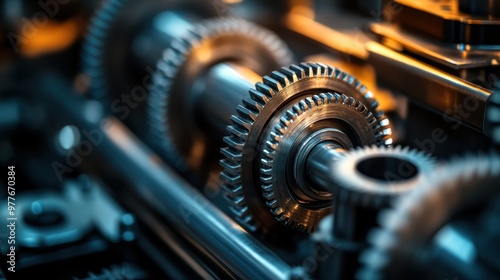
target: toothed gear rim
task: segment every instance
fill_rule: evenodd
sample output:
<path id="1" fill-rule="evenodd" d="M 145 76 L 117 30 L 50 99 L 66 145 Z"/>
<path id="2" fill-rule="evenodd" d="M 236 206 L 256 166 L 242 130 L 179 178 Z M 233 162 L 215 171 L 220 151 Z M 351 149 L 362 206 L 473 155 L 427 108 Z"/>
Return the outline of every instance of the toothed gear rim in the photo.
<path id="1" fill-rule="evenodd" d="M 324 195 L 322 200 L 309 199 L 300 189 L 295 180 L 293 171 L 297 154 L 306 140 L 316 133 L 321 135 L 315 135 L 319 142 L 330 141 L 341 142 L 344 149 L 371 144 L 383 141 L 383 136 L 380 132 L 381 128 L 373 114 L 360 102 L 350 97 L 333 93 L 324 93 L 307 97 L 288 107 L 284 107 L 270 122 L 271 129 L 267 134 L 260 157 L 262 165 L 260 170 L 262 193 L 267 205 L 278 221 L 299 231 L 312 232 L 323 217 L 331 213 L 332 203 L 332 194 Z"/>
<path id="2" fill-rule="evenodd" d="M 493 141 L 497 146 L 500 146 L 500 81 L 496 81 L 493 92 L 488 100 L 487 119 L 488 125 L 491 130 L 490 134 Z"/>
<path id="3" fill-rule="evenodd" d="M 193 119 L 193 106 L 190 105 L 194 97 L 186 94 L 195 80 L 215 64 L 222 62 L 235 61 L 259 74 L 265 73 L 291 62 L 292 56 L 286 45 L 273 33 L 244 20 L 232 18 L 219 18 L 201 22 L 193 26 L 185 36 L 173 41 L 171 45 L 165 52 L 157 67 L 148 101 L 149 111 L 149 126 L 159 148 L 164 156 L 181 171 L 189 170 L 189 156 L 193 153 L 192 149 L 196 146 L 194 142 L 206 138 L 204 132 L 196 127 L 196 123 Z M 204 51 L 205 60 L 198 60 L 197 53 Z M 186 77 L 194 77 L 187 81 Z M 206 57 L 211 58 L 206 62 Z"/>
<path id="4" fill-rule="evenodd" d="M 384 144 L 391 145 L 389 121 L 376 108 L 378 104 L 366 87 L 352 76 L 339 69 L 319 63 L 309 62 L 282 68 L 263 78 L 263 82 L 256 83 L 255 89 L 249 91 L 250 96 L 244 99 L 242 104 L 237 107 L 238 114 L 231 117 L 232 125 L 228 126 L 229 136 L 223 139 L 229 146 L 220 150 L 225 157 L 220 163 L 225 170 L 220 175 L 225 184 L 226 196 L 233 211 L 242 225 L 253 231 L 260 228 L 264 234 L 277 229 L 283 228 L 266 206 L 260 186 L 260 163 L 257 159 L 265 138 L 264 133 L 267 123 L 280 108 L 296 103 L 305 96 L 327 92 L 336 92 L 354 98 L 364 104 L 367 108 L 377 119 L 383 139 Z"/>
<path id="5" fill-rule="evenodd" d="M 127 53 L 134 35 L 138 26 L 151 19 L 159 13 L 176 9 L 189 9 L 193 14 L 197 14 L 201 18 L 217 16 L 216 5 L 194 0 L 171 0 L 167 1 L 145 0 L 105 0 L 95 13 L 91 21 L 82 45 L 82 71 L 90 80 L 88 92 L 90 97 L 107 102 L 113 101 L 118 96 L 126 90 L 130 93 L 130 89 L 121 85 L 133 86 L 142 85 L 142 81 L 130 85 L 126 82 L 133 79 L 129 75 L 131 69 Z M 114 87 L 118 84 L 118 88 Z"/>
<path id="6" fill-rule="evenodd" d="M 89 91 L 92 98 L 103 98 L 107 92 L 106 70 L 104 65 L 105 63 L 105 49 L 106 39 L 117 16 L 122 9 L 130 0 L 110 0 L 103 3 L 100 9 L 98 9 L 91 21 L 89 29 L 83 44 L 83 63 L 82 67 L 84 72 L 90 79 L 90 87 Z"/>
<path id="7" fill-rule="evenodd" d="M 392 197 L 408 192 L 420 185 L 435 168 L 435 161 L 424 153 L 408 147 L 404 147 L 398 146 L 394 147 L 372 146 L 370 147 L 361 147 L 342 154 L 338 158 L 332 172 L 336 185 L 337 201 L 345 201 L 354 205 L 360 205 L 375 208 L 380 207 L 387 204 Z"/>
<path id="8" fill-rule="evenodd" d="M 394 279 L 390 277 L 398 277 L 398 268 L 406 273 L 412 258 L 431 241 L 433 235 L 454 218 L 454 214 L 466 208 L 484 203 L 487 199 L 500 194 L 498 183 L 500 179 L 500 155 L 495 153 L 485 156 L 467 156 L 462 159 L 456 158 L 432 173 L 427 180 L 421 182 L 414 191 L 400 198 L 394 203 L 392 208 L 381 212 L 378 218 L 381 228 L 375 229 L 367 236 L 370 247 L 361 254 L 360 261 L 363 265 L 357 275 L 359 279 Z"/>

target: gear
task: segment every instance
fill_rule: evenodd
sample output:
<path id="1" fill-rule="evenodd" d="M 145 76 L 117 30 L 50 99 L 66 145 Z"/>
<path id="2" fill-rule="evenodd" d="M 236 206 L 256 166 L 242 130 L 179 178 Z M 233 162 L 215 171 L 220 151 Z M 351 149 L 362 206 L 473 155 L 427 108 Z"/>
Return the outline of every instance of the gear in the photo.
<path id="1" fill-rule="evenodd" d="M 192 12 L 197 14 L 201 18 L 217 16 L 214 3 L 191 0 L 149 1 L 119 0 L 105 0 L 95 14 L 91 20 L 90 26 L 82 44 L 82 71 L 89 79 L 88 96 L 108 103 L 117 99 L 122 92 L 129 92 L 137 84 L 134 78 L 130 76 L 130 64 L 128 51 L 133 42 L 137 26 L 143 26 L 145 19 L 154 19 L 157 14 L 162 12 L 189 7 Z"/>
<path id="2" fill-rule="evenodd" d="M 281 114 L 277 113 L 274 123 L 265 140 L 260 158 L 262 165 L 260 172 L 261 184 L 266 204 L 279 222 L 301 231 L 312 232 L 321 219 L 332 211 L 332 194 L 327 192 L 311 199 L 302 191 L 298 183 L 294 183 L 294 173 L 288 171 L 293 169 L 294 160 L 300 149 L 304 147 L 304 138 L 317 139 L 311 146 L 328 140 L 342 142 L 343 148 L 383 142 L 383 134 L 379 132 L 381 128 L 373 114 L 360 102 L 350 97 L 333 93 L 324 93 L 304 98 L 292 106 L 283 108 Z M 345 129 L 345 125 L 349 125 L 353 132 L 350 137 L 340 131 Z M 322 137 L 314 136 L 316 131 L 320 133 Z M 305 153 L 309 154 L 310 150 Z"/>
<path id="3" fill-rule="evenodd" d="M 149 125 L 158 147 L 171 163 L 179 170 L 184 172 L 193 168 L 189 162 L 189 157 L 194 153 L 193 149 L 201 150 L 195 142 L 203 142 L 206 137 L 196 126 L 196 122 L 192 120 L 193 111 L 190 105 L 193 97 L 186 93 L 199 77 L 215 64 L 226 61 L 237 61 L 256 72 L 261 74 L 291 62 L 291 53 L 286 46 L 277 36 L 266 30 L 244 20 L 231 18 L 218 18 L 201 22 L 193 26 L 185 36 L 173 41 L 170 48 L 166 50 L 158 65 L 153 81 L 153 85 L 148 103 L 149 107 Z M 195 54 L 205 52 L 203 60 Z M 186 125 L 193 128 L 185 129 Z"/>
<path id="4" fill-rule="evenodd" d="M 427 174 L 431 173 L 435 167 L 435 161 L 422 152 L 406 147 L 397 146 L 395 147 L 382 147 L 373 146 L 369 147 L 363 147 L 341 154 L 337 160 L 332 173 L 335 178 L 337 188 L 335 188 L 338 200 L 337 203 L 352 203 L 356 205 L 373 208 L 377 208 L 382 207 L 388 203 L 390 199 L 396 195 L 410 191 L 423 182 L 426 178 Z"/>
<path id="5" fill-rule="evenodd" d="M 255 89 L 250 90 L 250 98 L 245 98 L 242 105 L 238 106 L 237 110 L 238 114 L 231 117 L 233 124 L 227 127 L 231 135 L 223 139 L 229 146 L 220 150 L 226 158 L 222 160 L 221 164 L 225 170 L 221 173 L 221 177 L 225 184 L 226 195 L 237 218 L 247 229 L 252 230 L 261 229 L 263 233 L 273 231 L 277 225 L 276 216 L 269 211 L 260 184 L 260 164 L 257 160 L 267 137 L 268 123 L 282 108 L 296 103 L 305 97 L 324 92 L 334 92 L 348 96 L 360 101 L 376 119 L 380 129 L 379 142 L 388 145 L 392 144 L 391 133 L 388 120 L 376 108 L 378 104 L 369 90 L 352 76 L 339 69 L 322 64 L 309 62 L 282 68 L 263 78 L 263 82 L 256 83 Z M 314 227 L 310 224 L 308 230 Z"/>
<path id="6" fill-rule="evenodd" d="M 490 130 L 490 134 L 493 141 L 497 146 L 500 146 L 500 81 L 496 81 L 493 91 L 491 95 L 488 100 L 487 115 L 487 122 Z"/>
<path id="7" fill-rule="evenodd" d="M 463 159 L 455 159 L 434 172 L 417 186 L 414 191 L 396 201 L 393 208 L 379 214 L 379 221 L 381 228 L 373 230 L 368 237 L 370 247 L 360 257 L 360 262 L 364 265 L 358 272 L 358 279 L 391 279 L 404 270 L 405 274 L 414 256 L 432 240 L 432 236 L 453 218 L 456 213 L 465 208 L 482 203 L 488 198 L 495 194 L 499 194 L 498 185 L 500 178 L 500 156 L 494 153 L 487 156 L 469 156 Z"/>

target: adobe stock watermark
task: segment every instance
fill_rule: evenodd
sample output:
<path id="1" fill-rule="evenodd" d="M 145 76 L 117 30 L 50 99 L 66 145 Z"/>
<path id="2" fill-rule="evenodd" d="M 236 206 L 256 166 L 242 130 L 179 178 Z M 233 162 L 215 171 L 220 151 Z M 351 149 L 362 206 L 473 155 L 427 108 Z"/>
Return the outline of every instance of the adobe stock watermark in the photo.
<path id="1" fill-rule="evenodd" d="M 41 28 L 48 24 L 50 18 L 55 17 L 60 11 L 61 5 L 65 5 L 71 2 L 73 0 L 39 0 L 36 4 L 41 8 L 32 15 L 31 20 L 23 16 L 20 20 L 21 25 L 17 32 L 20 32 L 20 34 L 13 32 L 8 32 L 7 37 L 15 53 L 18 54 L 21 50 L 21 45 L 27 43 L 31 39 L 35 37 Z"/>
<path id="2" fill-rule="evenodd" d="M 84 129 L 80 130 L 73 129 L 71 132 L 75 137 L 81 140 L 73 147 L 67 150 L 64 162 L 54 161 L 51 166 L 56 176 L 61 183 L 63 179 L 63 176 L 67 173 L 71 173 L 82 163 L 84 158 L 88 157 L 93 152 L 94 148 L 100 145 L 104 138 L 104 131 L 109 130 L 112 125 L 112 121 L 108 118 L 104 118 L 99 123 L 99 128 L 96 128 L 89 130 Z M 130 93 L 123 93 L 117 98 L 111 102 L 111 112 L 121 121 L 122 121 L 129 117 L 131 112 L 147 99 L 148 94 L 148 90 L 152 85 L 152 80 L 154 76 L 154 71 L 152 67 L 148 66 L 145 69 L 147 73 L 142 80 L 142 84 L 136 86 L 131 89 Z"/>

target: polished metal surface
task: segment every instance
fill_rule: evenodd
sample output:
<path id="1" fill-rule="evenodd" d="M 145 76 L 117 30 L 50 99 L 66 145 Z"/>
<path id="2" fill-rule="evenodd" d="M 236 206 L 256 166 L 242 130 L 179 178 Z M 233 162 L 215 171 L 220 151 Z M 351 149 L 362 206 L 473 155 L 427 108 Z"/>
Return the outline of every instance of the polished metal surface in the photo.
<path id="1" fill-rule="evenodd" d="M 378 224 L 377 215 L 386 208 L 390 206 L 391 201 L 414 190 L 427 179 L 427 175 L 435 169 L 435 162 L 424 153 L 399 146 L 393 147 L 377 147 L 373 146 L 354 149 L 336 156 L 336 163 L 331 166 L 329 183 L 333 186 L 333 190 L 336 195 L 332 235 L 333 243 L 340 243 L 337 257 L 333 259 L 327 269 L 336 279 L 353 279 L 358 266 L 358 257 L 364 247 L 369 230 Z M 350 243 L 355 249 L 349 248 Z"/>
<path id="2" fill-rule="evenodd" d="M 426 179 L 426 175 L 435 168 L 435 161 L 423 152 L 418 150 L 407 147 L 395 146 L 397 147 L 370 146 L 366 147 L 360 147 L 352 150 L 347 153 L 342 153 L 337 159 L 337 164 L 333 165 L 332 180 L 336 184 L 334 189 L 337 193 L 337 197 L 338 205 L 342 204 L 351 206 L 356 205 L 364 207 L 373 208 L 383 207 L 395 196 L 403 194 L 412 190 Z M 343 220 L 347 222 L 352 219 L 346 218 L 339 218 L 339 221 Z M 337 227 L 338 231 L 347 227 Z M 350 215 L 342 215 L 338 217 L 346 217 Z"/>
<path id="3" fill-rule="evenodd" d="M 455 118 L 461 122 L 482 132 L 484 131 L 485 117 L 485 107 L 486 101 L 490 95 L 491 91 L 458 78 L 428 65 L 413 58 L 404 55 L 375 42 L 371 42 L 366 46 L 370 53 L 369 61 L 374 64 L 377 69 L 383 69 L 383 71 L 378 71 L 377 75 L 380 80 L 417 101 L 450 118 Z M 466 106 L 470 109 L 465 113 L 455 108 L 463 108 Z M 408 86 L 407 80 L 412 80 L 411 86 Z"/>
<path id="4" fill-rule="evenodd" d="M 287 279 L 291 272 L 291 267 L 279 258 L 270 250 L 261 244 L 243 229 L 214 206 L 201 194 L 165 164 L 130 132 L 120 121 L 113 117 L 105 117 L 101 107 L 94 107 L 93 114 L 89 117 L 89 106 L 81 106 L 82 99 L 72 94 L 61 95 L 56 91 L 48 91 L 40 94 L 40 100 L 45 103 L 51 112 L 65 112 L 68 117 L 65 121 L 70 122 L 82 129 L 97 133 L 101 139 L 98 145 L 94 146 L 96 159 L 104 160 L 104 162 L 96 161 L 96 164 L 106 164 L 113 165 L 128 181 L 137 195 L 145 200 L 165 219 L 174 225 L 176 229 L 181 231 L 187 240 L 210 258 L 229 268 L 240 279 Z M 40 77 L 42 84 L 55 84 L 54 79 L 49 77 Z"/>
<path id="5" fill-rule="evenodd" d="M 347 97 L 342 102 L 360 110 L 365 116 L 374 120 L 352 129 L 348 125 L 356 125 L 360 115 L 346 112 L 339 113 L 333 110 L 330 112 L 320 109 L 325 115 L 333 114 L 342 121 L 343 125 L 336 123 L 341 130 L 352 133 L 351 138 L 365 139 L 358 143 L 372 142 L 381 145 L 389 145 L 393 142 L 390 136 L 391 132 L 388 121 L 382 113 L 377 110 L 378 104 L 369 90 L 355 78 L 339 69 L 319 63 L 308 62 L 284 67 L 263 78 L 263 82 L 256 84 L 255 89 L 250 89 L 250 95 L 237 110 L 238 114 L 231 117 L 233 124 L 228 127 L 231 135 L 223 139 L 228 146 L 221 150 L 225 158 L 220 162 L 224 169 L 221 175 L 227 189 L 232 209 L 236 213 L 238 221 L 251 230 L 261 230 L 262 232 L 275 234 L 284 230 L 282 224 L 304 231 L 311 231 L 325 212 L 319 215 L 315 214 L 307 223 L 296 223 L 300 220 L 288 214 L 275 204 L 272 197 L 273 185 L 282 193 L 290 192 L 288 185 L 281 180 L 275 181 L 273 173 L 282 174 L 284 169 L 292 170 L 296 167 L 287 167 L 287 163 L 280 159 L 273 161 L 275 144 L 287 130 L 280 127 L 286 128 L 291 121 L 281 117 L 288 108 L 292 108 L 291 113 L 286 116 L 294 119 L 294 111 L 306 117 L 311 113 L 306 109 L 308 100 L 299 101 L 314 94 L 333 92 L 337 95 L 343 94 Z M 283 201 L 289 201 L 287 208 L 296 208 L 298 212 L 302 211 L 314 213 L 301 206 L 287 195 Z M 307 124 L 321 126 L 321 121 L 317 123 L 313 121 Z M 313 120 L 315 115 L 311 115 L 306 122 Z M 289 152 L 285 147 L 280 153 Z M 282 222 L 277 224 L 276 217 Z M 269 200 L 262 199 L 269 195 Z M 268 203 L 273 208 L 270 212 Z M 308 102 L 314 105 L 314 100 Z M 272 170 L 274 165 L 277 170 Z M 372 139 L 368 138 L 371 133 Z"/>
<path id="6" fill-rule="evenodd" d="M 500 0 L 278 0 L 271 3 L 261 0 L 102 0 L 48 1 L 10 0 L 0 5 L 0 13 L 7 17 L 0 26 L 0 135 L 0 185 L 9 198 L 0 209 L 0 216 L 9 224 L 17 214 L 16 226 L 0 227 L 0 252 L 3 256 L 0 277 L 27 279 L 282 279 L 290 280 L 335 279 L 499 279 L 500 225 L 500 159 L 496 152 L 500 144 L 500 47 Z M 487 153 L 457 158 L 457 154 L 471 154 Z"/>
<path id="7" fill-rule="evenodd" d="M 429 274 L 439 275 L 442 271 L 434 268 L 436 263 L 447 269 L 451 273 L 465 279 L 496 279 L 494 269 L 488 264 L 487 259 L 496 257 L 485 253 L 475 239 L 466 239 L 465 236 L 472 236 L 483 224 L 472 223 L 467 230 L 462 226 L 468 222 L 463 221 L 455 223 L 456 213 L 467 213 L 467 210 L 477 211 L 478 204 L 491 203 L 491 198 L 498 194 L 498 182 L 500 182 L 500 156 L 496 153 L 491 153 L 487 155 L 470 155 L 454 159 L 442 164 L 442 167 L 429 173 L 427 179 L 422 181 L 409 195 L 400 197 L 392 208 L 379 215 L 380 227 L 373 230 L 368 239 L 371 246 L 360 256 L 360 260 L 364 265 L 358 272 L 359 279 L 396 279 L 403 276 L 410 270 L 418 271 L 418 265 L 425 265 L 430 268 Z M 438 254 L 441 249 L 431 249 L 443 246 L 448 247 L 447 255 Z M 426 254 L 428 251 L 427 257 L 419 261 L 414 261 L 419 254 Z M 487 246 L 495 246 L 495 240 L 485 240 Z M 462 250 L 454 251 L 449 247 L 455 247 L 460 243 Z M 460 236 L 462 240 L 453 242 L 452 235 Z M 442 263 L 453 259 L 455 265 L 446 265 Z M 443 244 L 446 239 L 443 234 L 448 234 L 447 245 Z M 387 260 L 381 264 L 380 259 Z M 393 242 L 387 243 L 388 239 Z"/>
<path id="8" fill-rule="evenodd" d="M 321 191 L 334 192 L 334 186 L 332 180 L 333 165 L 336 164 L 336 161 L 342 153 L 346 152 L 345 148 L 334 141 L 324 141 L 315 146 L 310 152 L 308 156 L 307 156 L 305 173 L 307 174 L 307 179 L 315 186 L 322 187 Z"/>
<path id="9" fill-rule="evenodd" d="M 196 103 L 195 107 L 192 111 L 196 116 L 196 122 L 201 125 L 206 132 L 210 131 L 210 137 L 220 139 L 227 134 L 227 126 L 230 122 L 230 116 L 236 114 L 236 109 L 246 95 L 249 89 L 262 79 L 262 77 L 248 68 L 235 63 L 227 62 L 229 63 L 220 63 L 210 68 L 207 74 L 202 77 L 200 82 L 201 92 L 195 97 Z"/>
<path id="10" fill-rule="evenodd" d="M 335 142 L 344 149 L 379 143 L 382 129 L 377 120 L 361 102 L 350 97 L 333 93 L 323 93 L 306 97 L 287 106 L 277 109 L 274 115 L 269 119 L 262 139 L 266 144 L 262 146 L 262 150 L 258 159 L 261 164 L 260 175 L 260 184 L 267 206 L 280 222 L 299 231 L 312 232 L 322 218 L 331 212 L 333 195 L 330 183 L 312 186 L 310 178 L 314 175 L 309 174 L 305 168 L 310 150 L 324 142 Z M 321 157 L 314 160 L 318 161 L 325 160 L 312 167 L 332 166 L 335 158 Z M 322 172 L 317 170 L 312 173 Z"/>

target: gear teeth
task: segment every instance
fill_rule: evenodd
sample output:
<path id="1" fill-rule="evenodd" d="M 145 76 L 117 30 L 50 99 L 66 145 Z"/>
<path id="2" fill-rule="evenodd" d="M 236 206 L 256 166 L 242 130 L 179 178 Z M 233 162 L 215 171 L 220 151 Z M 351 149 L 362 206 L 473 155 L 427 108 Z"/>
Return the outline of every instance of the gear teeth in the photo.
<path id="1" fill-rule="evenodd" d="M 298 80 L 297 74 L 293 71 L 292 70 L 285 67 L 282 67 L 281 69 L 281 73 L 286 76 L 289 81 L 291 81 L 291 83 L 297 82 Z"/>
<path id="2" fill-rule="evenodd" d="M 261 162 L 264 166 L 265 169 L 266 167 L 266 171 L 268 167 L 272 167 L 273 165 L 273 160 L 266 159 L 262 159 Z M 267 155 L 270 156 L 272 155 Z M 268 182 L 263 182 L 266 183 Z"/>
<path id="3" fill-rule="evenodd" d="M 237 164 L 236 164 L 232 161 L 226 160 L 221 160 L 220 163 L 221 166 L 225 169 L 227 173 L 233 174 L 237 174 L 241 172 L 241 166 Z"/>
<path id="4" fill-rule="evenodd" d="M 228 137 L 225 137 L 223 138 L 224 142 L 230 146 L 231 147 L 239 151 L 242 151 L 245 143 L 244 140 L 238 137 L 232 136 Z"/>
<path id="5" fill-rule="evenodd" d="M 385 204 L 391 197 L 391 193 L 402 191 L 407 192 L 417 184 L 426 179 L 426 174 L 432 172 L 436 164 L 434 160 L 424 153 L 416 150 L 412 150 L 408 147 L 402 147 L 398 146 L 393 148 L 373 145 L 368 147 L 360 147 L 345 153 L 337 160 L 333 172 L 338 188 L 336 190 L 339 200 L 343 200 L 353 204 L 376 207 Z M 394 158 L 406 161 L 412 164 L 417 170 L 416 176 L 409 181 L 406 180 L 402 182 L 391 180 L 395 178 L 399 178 L 404 175 L 393 174 L 389 170 L 385 175 L 387 180 L 383 181 L 373 180 L 360 173 L 356 167 L 359 162 L 373 157 Z"/>
<path id="6" fill-rule="evenodd" d="M 284 87 L 289 86 L 290 84 L 290 82 L 286 75 L 282 73 L 277 71 L 273 71 L 271 75 L 272 78 L 279 82 L 280 85 L 284 85 Z"/>
<path id="7" fill-rule="evenodd" d="M 241 176 L 237 174 L 233 174 L 229 172 L 226 171 L 221 173 L 221 180 L 231 186 L 237 186 L 241 181 Z M 234 191 L 235 190 L 240 188 L 236 187 L 231 187 L 233 188 L 228 188 Z M 229 164 L 231 164 L 230 162 Z"/>
<path id="8" fill-rule="evenodd" d="M 262 108 L 269 100 L 269 97 L 267 96 L 263 93 L 254 89 L 252 89 L 249 91 L 252 99 L 259 103 L 260 104 Z"/>
<path id="9" fill-rule="evenodd" d="M 276 205 L 276 201 L 269 201 L 267 202 L 266 202 L 268 206 L 269 207 L 271 208 L 271 212 L 275 215 L 278 220 L 283 220 L 285 217 L 282 209 Z"/>
<path id="10" fill-rule="evenodd" d="M 245 200 L 243 195 L 228 195 L 227 198 L 228 198 L 230 203 L 231 203 L 232 208 L 233 208 L 238 211 L 240 211 L 244 209 L 245 205 Z"/>
<path id="11" fill-rule="evenodd" d="M 103 3 L 92 19 L 82 47 L 83 52 L 82 53 L 83 62 L 82 67 L 83 71 L 91 80 L 89 92 L 92 98 L 101 99 L 106 97 L 108 93 L 108 86 L 104 69 L 105 53 L 104 49 L 106 40 L 116 17 L 120 13 L 122 9 L 129 1 L 127 0 L 110 0 Z"/>
<path id="12" fill-rule="evenodd" d="M 301 115 L 315 107 L 324 106 L 331 104 L 339 104 L 355 109 L 361 114 L 365 116 L 370 125 L 376 124 L 377 120 L 367 109 L 362 103 L 351 97 L 342 94 L 334 93 L 323 93 L 307 97 L 299 101 L 291 107 L 291 109 L 286 110 L 280 119 L 280 123 L 276 125 L 269 135 L 269 139 L 266 143 L 266 147 L 263 151 L 264 157 L 261 158 L 262 167 L 261 168 L 261 179 L 262 195 L 266 200 L 266 204 L 279 222 L 285 225 L 290 226 L 296 230 L 304 232 L 311 232 L 316 225 L 314 223 L 310 224 L 305 224 L 299 220 L 295 220 L 291 215 L 287 215 L 285 211 L 280 205 L 276 197 L 273 184 L 272 169 L 274 162 L 274 157 L 279 144 L 288 127 L 292 123 Z M 374 134 L 378 132 L 378 124 L 374 129 Z"/>
<path id="13" fill-rule="evenodd" d="M 267 193 L 268 192 L 272 192 L 273 190 L 272 185 L 264 185 L 262 186 L 263 190 Z"/>
<path id="14" fill-rule="evenodd" d="M 270 191 L 272 184 L 272 170 L 274 153 L 288 127 L 298 116 L 315 107 L 333 103 L 340 103 L 352 107 L 365 116 L 368 123 L 372 126 L 377 144 L 381 145 L 393 143 L 390 137 L 389 121 L 381 114 L 374 115 L 378 104 L 373 98 L 373 94 L 361 83 L 352 76 L 347 74 L 340 69 L 328 66 L 321 63 L 306 62 L 298 64 L 293 64 L 288 67 L 283 67 L 278 71 L 274 71 L 268 76 L 264 76 L 261 82 L 256 83 L 255 89 L 249 90 L 249 99 L 244 99 L 242 105 L 238 107 L 237 114 L 231 117 L 232 125 L 228 130 L 231 136 L 240 140 L 231 139 L 228 144 L 230 148 L 221 150 L 226 159 L 233 163 L 220 163 L 225 169 L 228 164 L 227 174 L 239 169 L 235 166 L 242 164 L 242 154 L 244 149 L 255 149 L 262 145 L 263 151 L 263 156 L 260 160 L 261 168 L 260 173 L 261 189 L 263 197 L 271 197 L 276 194 Z M 262 143 L 247 143 L 247 141 L 259 141 L 254 139 L 250 139 L 249 135 L 259 115 L 270 101 L 285 88 L 307 77 L 327 77 L 347 83 L 365 97 L 366 102 L 360 102 L 353 98 L 336 92 L 314 95 L 304 99 L 287 111 L 280 121 L 270 132 L 270 138 Z M 303 232 L 311 232 L 317 226 L 311 223 L 305 224 L 300 221 L 296 221 L 291 217 L 283 215 L 278 218 L 283 223 Z M 268 206 L 277 211 L 275 206 L 277 202 L 271 199 L 265 199 Z M 235 185 L 228 189 L 245 188 L 240 181 L 230 182 Z M 252 217 L 251 207 L 246 214 Z M 252 223 L 256 223 L 255 218 L 251 218 Z M 238 220 L 242 220 L 239 213 Z M 277 218 L 279 215 L 274 214 Z"/>
<path id="15" fill-rule="evenodd" d="M 256 86 L 256 90 L 260 92 L 266 96 L 270 99 L 276 94 L 276 93 L 273 88 L 263 83 L 259 82 L 257 82 Z"/>
<path id="16" fill-rule="evenodd" d="M 276 200 L 274 195 L 274 191 L 266 191 L 268 192 L 263 192 L 263 195 L 269 203 L 268 202 L 269 207 L 274 208 L 274 206 L 276 202 L 275 202 Z"/>
<path id="17" fill-rule="evenodd" d="M 292 64 L 289 69 L 294 72 L 296 76 L 300 79 L 307 77 L 304 68 L 300 67 L 296 65 Z"/>
<path id="18" fill-rule="evenodd" d="M 249 108 L 255 115 L 259 113 L 261 110 L 263 106 L 256 101 L 252 99 L 246 98 L 245 97 L 242 101 L 245 107 Z"/>
<path id="19" fill-rule="evenodd" d="M 246 120 L 239 116 L 233 115 L 232 115 L 230 119 L 234 125 L 239 127 L 248 131 L 250 130 L 252 125 L 253 125 L 253 121 L 250 121 Z"/>
<path id="20" fill-rule="evenodd" d="M 265 48 L 272 54 L 276 64 L 281 65 L 289 63 L 292 56 L 290 51 L 276 35 L 249 22 L 240 19 L 230 18 L 217 18 L 203 21 L 192 26 L 184 36 L 174 39 L 169 47 L 164 53 L 162 58 L 159 62 L 153 78 L 153 82 L 148 99 L 148 117 L 150 130 L 161 153 L 181 172 L 186 172 L 189 167 L 184 155 L 180 153 L 175 143 L 175 132 L 168 113 L 175 104 L 171 104 L 172 89 L 176 82 L 180 70 L 187 60 L 190 53 L 208 39 L 238 35 L 258 43 Z M 255 117 L 272 95 L 255 94 L 244 100 L 244 104 L 238 108 L 238 115 L 231 116 L 232 126 L 230 131 L 235 138 L 226 138 L 227 144 L 238 150 L 242 149 L 241 144 L 245 142 Z M 241 160 L 241 155 L 237 155 L 233 151 L 223 150 L 223 154 L 236 161 Z"/>
<path id="21" fill-rule="evenodd" d="M 252 109 L 246 106 L 238 105 L 238 106 L 236 109 L 236 110 L 240 116 L 246 119 L 247 121 L 252 122 L 253 122 L 258 114 L 258 112 L 252 111 Z"/>
<path id="22" fill-rule="evenodd" d="M 248 132 L 247 130 L 237 126 L 228 126 L 228 131 L 238 137 L 244 140 L 248 137 Z"/>
<path id="23" fill-rule="evenodd" d="M 488 155 L 468 155 L 458 158 L 453 158 L 428 174 L 428 178 L 417 186 L 413 192 L 401 197 L 392 203 L 392 207 L 381 212 L 378 217 L 380 228 L 373 229 L 368 235 L 368 248 L 362 252 L 359 259 L 361 266 L 357 273 L 357 279 L 389 279 L 398 278 L 396 268 L 405 270 L 404 263 L 399 263 L 412 257 L 410 254 L 417 252 L 420 246 L 424 245 L 454 214 L 460 212 L 462 204 L 471 205 L 470 197 L 481 199 L 476 203 L 481 203 L 482 198 L 489 197 L 493 194 L 500 194 L 498 190 L 498 182 L 500 178 L 500 155 L 494 152 Z M 454 203 L 445 203 L 453 197 Z M 415 153 L 411 150 L 406 152 Z"/>
<path id="24" fill-rule="evenodd" d="M 274 92 L 278 92 L 282 90 L 283 88 L 283 86 L 279 81 L 272 78 L 268 76 L 265 76 L 263 79 L 264 84 L 270 87 L 273 91 Z"/>
<path id="25" fill-rule="evenodd" d="M 221 153 L 228 159 L 226 160 L 230 160 L 234 162 L 240 162 L 242 159 L 242 154 L 238 151 L 228 147 L 226 147 L 221 149 Z"/>

